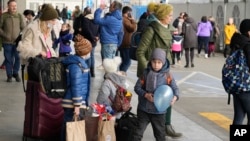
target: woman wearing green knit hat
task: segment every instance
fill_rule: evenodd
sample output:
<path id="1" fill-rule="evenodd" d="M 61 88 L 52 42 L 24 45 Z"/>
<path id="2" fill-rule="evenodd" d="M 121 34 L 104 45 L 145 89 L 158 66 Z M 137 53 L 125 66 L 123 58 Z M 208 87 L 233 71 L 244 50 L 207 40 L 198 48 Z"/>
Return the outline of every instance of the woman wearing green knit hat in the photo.
<path id="1" fill-rule="evenodd" d="M 137 50 L 136 55 L 138 62 L 137 71 L 137 75 L 140 79 L 143 75 L 143 72 L 147 66 L 149 60 L 153 50 L 156 48 L 160 48 L 164 50 L 166 54 L 167 59 L 171 61 L 172 59 L 171 51 L 172 35 L 173 30 L 174 32 L 174 28 L 171 24 L 173 17 L 173 8 L 171 5 L 167 4 L 156 4 L 153 13 L 156 18 L 156 20 L 151 22 L 145 29 L 141 37 L 141 38 L 138 49 Z M 164 116 L 166 120 L 165 122 L 165 130 L 157 133 L 159 135 L 155 135 L 156 140 L 159 141 L 164 141 L 164 138 L 163 140 L 162 135 L 164 132 L 164 136 L 169 136 L 173 138 L 177 138 L 182 136 L 182 134 L 180 133 L 175 132 L 171 124 L 171 106 L 166 110 L 166 114 L 161 116 Z M 145 119 L 147 119 L 145 118 L 140 119 L 140 115 L 138 120 L 142 123 L 135 135 L 135 140 L 138 141 L 142 139 L 143 133 L 147 124 L 148 124 Z M 150 114 L 154 114 L 154 113 L 145 107 L 142 107 L 138 106 L 138 109 L 137 114 L 141 112 L 150 113 Z M 178 99 L 175 95 L 172 101 L 173 103 Z M 163 125 L 159 125 L 159 129 L 163 129 L 162 128 Z"/>

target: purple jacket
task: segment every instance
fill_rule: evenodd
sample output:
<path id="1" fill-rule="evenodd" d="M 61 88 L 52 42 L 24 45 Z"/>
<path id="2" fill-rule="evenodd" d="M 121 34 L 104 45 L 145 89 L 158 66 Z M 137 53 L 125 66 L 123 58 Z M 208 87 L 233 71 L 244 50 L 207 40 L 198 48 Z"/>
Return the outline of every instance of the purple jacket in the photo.
<path id="1" fill-rule="evenodd" d="M 210 34 L 213 28 L 212 27 L 211 23 L 208 21 L 206 23 L 202 22 L 198 23 L 198 25 L 197 34 L 195 35 L 205 37 L 210 37 Z"/>

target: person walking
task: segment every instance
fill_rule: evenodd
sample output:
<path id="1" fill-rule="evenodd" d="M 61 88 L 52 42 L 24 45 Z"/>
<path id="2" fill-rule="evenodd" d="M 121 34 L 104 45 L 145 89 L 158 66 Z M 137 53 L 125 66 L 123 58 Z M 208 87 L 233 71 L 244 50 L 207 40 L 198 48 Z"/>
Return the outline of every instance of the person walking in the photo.
<path id="1" fill-rule="evenodd" d="M 234 114 L 233 121 L 232 125 L 242 125 L 245 117 L 247 114 L 247 125 L 250 125 L 250 92 L 245 92 L 247 93 L 233 94 L 233 104 Z M 245 55 L 248 68 L 250 68 L 250 19 L 244 19 L 240 24 L 240 33 L 234 33 L 231 39 L 230 47 L 235 47 L 239 49 L 243 49 Z"/>
<path id="2" fill-rule="evenodd" d="M 7 4 L 8 8 L 8 11 L 2 14 L 0 20 L 0 35 L 2 39 L 2 43 L 4 50 L 4 56 L 5 60 L 4 62 L 6 69 L 7 78 L 7 82 L 12 82 L 12 77 L 14 77 L 18 83 L 19 82 L 21 81 L 18 72 L 19 74 L 20 64 L 20 58 L 16 48 L 16 44 L 15 41 L 21 32 L 25 27 L 25 22 L 24 18 L 21 14 L 17 12 L 17 2 L 14 0 L 9 0 Z"/>
<path id="3" fill-rule="evenodd" d="M 123 32 L 122 15 L 121 11 L 122 9 L 122 5 L 121 3 L 117 1 L 113 1 L 110 5 L 109 9 L 109 13 L 107 15 L 106 13 L 104 17 L 101 17 L 103 11 L 106 7 L 106 5 L 101 3 L 100 8 L 99 8 L 95 11 L 94 16 L 94 22 L 100 26 L 100 34 L 101 52 L 101 56 L 103 57 L 102 59 L 115 57 L 117 51 L 118 45 L 119 47 L 121 43 L 123 38 Z"/>
<path id="4" fill-rule="evenodd" d="M 121 65 L 120 66 L 120 71 L 127 72 L 127 71 L 131 64 L 130 53 L 130 47 L 132 34 L 136 31 L 137 24 L 133 17 L 132 16 L 132 8 L 128 7 L 130 6 L 125 6 L 122 11 L 123 19 L 123 26 L 124 34 L 122 43 L 120 47 L 119 48 L 120 54 L 122 61 Z"/>
<path id="5" fill-rule="evenodd" d="M 200 57 L 201 50 L 204 46 L 205 58 L 208 58 L 208 48 L 211 31 L 213 30 L 211 23 L 211 22 L 208 21 L 207 16 L 202 16 L 201 20 L 202 21 L 198 23 L 197 33 L 198 39 L 198 52 L 197 56 Z"/>
<path id="6" fill-rule="evenodd" d="M 197 48 L 197 34 L 196 36 L 197 30 L 197 25 L 193 18 L 189 17 L 188 13 L 187 15 L 186 13 L 184 16 L 184 22 L 182 28 L 182 34 L 184 38 L 183 41 L 183 47 L 185 51 L 185 57 L 186 65 L 183 67 L 188 68 L 191 63 L 191 67 L 194 67 L 194 50 L 196 46 Z"/>
<path id="7" fill-rule="evenodd" d="M 143 71 L 147 66 L 147 64 L 150 59 L 152 52 L 155 48 L 159 48 L 163 49 L 166 53 L 166 56 L 168 60 L 172 60 L 171 48 L 172 38 L 172 32 L 174 31 L 174 27 L 170 24 L 173 18 L 172 16 L 173 14 L 173 9 L 172 5 L 166 4 L 157 4 L 156 6 L 155 4 L 154 14 L 157 19 L 157 20 L 150 22 L 148 26 L 145 29 L 141 37 L 141 38 L 138 49 L 137 48 L 136 56 L 138 61 L 137 70 L 137 77 L 141 77 L 143 75 Z M 171 124 L 171 111 L 172 107 L 170 106 L 167 110 L 165 123 L 166 135 L 174 138 L 179 137 L 183 136 L 182 135 L 181 133 L 176 132 Z"/>
<path id="8" fill-rule="evenodd" d="M 234 22 L 233 18 L 229 18 L 228 21 L 228 22 L 224 27 L 224 44 L 225 42 L 224 53 L 223 51 L 224 55 L 224 58 L 227 58 L 228 54 L 228 50 L 230 50 L 230 45 L 231 39 L 234 33 L 237 32 L 237 29 L 234 23 Z"/>

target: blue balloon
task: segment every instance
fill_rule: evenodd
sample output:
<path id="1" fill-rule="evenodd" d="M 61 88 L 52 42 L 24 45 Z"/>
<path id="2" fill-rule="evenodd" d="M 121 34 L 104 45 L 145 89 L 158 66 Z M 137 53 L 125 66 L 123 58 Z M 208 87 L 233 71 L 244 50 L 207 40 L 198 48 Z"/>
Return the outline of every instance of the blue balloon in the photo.
<path id="1" fill-rule="evenodd" d="M 173 92 L 172 88 L 167 85 L 162 85 L 160 86 L 155 90 L 154 95 L 154 102 L 156 109 L 160 112 L 162 112 L 166 110 L 170 105 L 173 98 Z"/>

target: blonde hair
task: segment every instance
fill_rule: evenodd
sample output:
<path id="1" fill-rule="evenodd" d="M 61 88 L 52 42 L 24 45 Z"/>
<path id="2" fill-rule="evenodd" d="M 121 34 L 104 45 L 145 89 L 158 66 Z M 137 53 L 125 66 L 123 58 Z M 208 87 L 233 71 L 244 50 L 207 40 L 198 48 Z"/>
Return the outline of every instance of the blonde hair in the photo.
<path id="1" fill-rule="evenodd" d="M 173 10 L 173 6 L 169 4 L 160 4 L 156 5 L 156 7 L 154 13 L 157 19 L 161 20 L 165 18 L 165 16 L 169 15 Z"/>
<path id="2" fill-rule="evenodd" d="M 150 2 L 147 6 L 147 10 L 149 13 L 153 13 L 154 12 L 156 7 L 158 4 L 154 2 Z"/>
<path id="3" fill-rule="evenodd" d="M 51 29 L 47 26 L 47 22 L 45 21 L 40 21 L 40 25 L 39 23 L 41 31 L 41 32 L 46 35 L 49 35 L 51 31 Z"/>

